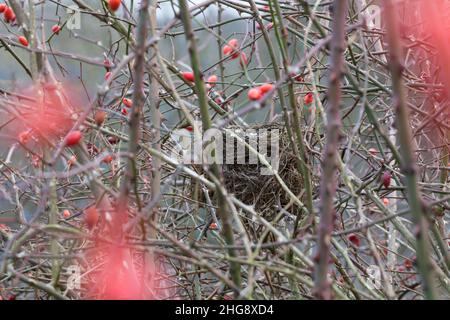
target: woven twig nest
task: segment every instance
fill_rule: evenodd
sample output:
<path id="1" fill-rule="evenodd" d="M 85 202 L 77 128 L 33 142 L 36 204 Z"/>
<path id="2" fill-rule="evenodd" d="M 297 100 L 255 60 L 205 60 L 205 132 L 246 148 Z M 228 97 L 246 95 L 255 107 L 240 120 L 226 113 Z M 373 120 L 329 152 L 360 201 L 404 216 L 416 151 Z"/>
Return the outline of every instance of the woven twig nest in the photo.
<path id="1" fill-rule="evenodd" d="M 262 171 L 265 166 L 261 163 L 255 164 L 238 164 L 236 160 L 234 164 L 223 164 L 223 172 L 227 191 L 232 193 L 241 201 L 249 205 L 253 205 L 256 211 L 269 220 L 273 219 L 275 213 L 279 211 L 280 206 L 295 215 L 300 214 L 300 209 L 296 203 L 291 199 L 273 174 L 261 174 Z M 304 182 L 303 177 L 297 168 L 297 159 L 285 126 L 280 123 L 271 123 L 254 125 L 247 128 L 253 131 L 258 135 L 258 150 L 262 153 L 259 147 L 259 141 L 270 141 L 274 132 L 278 138 L 278 165 L 277 172 L 288 188 L 301 200 L 304 192 Z M 272 157 L 274 151 L 269 144 L 267 148 L 267 153 L 268 158 Z M 235 131 L 241 129 L 238 127 L 229 127 L 226 129 Z M 267 135 L 267 137 L 261 137 L 261 135 Z"/>
<path id="2" fill-rule="evenodd" d="M 218 133 L 223 138 L 223 160 L 222 169 L 227 191 L 232 194 L 247 205 L 253 205 L 256 211 L 269 220 L 271 220 L 281 207 L 291 214 L 296 215 L 302 211 L 300 207 L 284 189 L 270 169 L 248 148 L 248 143 L 256 151 L 263 154 L 276 171 L 287 187 L 296 197 L 302 201 L 304 192 L 304 182 L 302 174 L 298 170 L 296 156 L 284 123 L 251 124 L 244 128 L 237 126 L 229 126 Z M 189 196 L 194 200 L 198 200 L 202 203 L 206 202 L 196 183 L 192 183 L 192 188 Z M 179 162 L 181 157 L 172 151 L 176 148 L 174 143 L 176 139 L 165 145 L 163 149 L 167 152 L 177 156 Z M 204 167 L 200 164 L 192 164 L 193 168 L 201 175 Z M 226 145 L 230 143 L 234 144 L 234 152 L 231 157 Z M 272 139 L 277 140 L 277 148 L 270 143 Z M 245 154 L 238 152 L 239 147 L 245 150 Z M 242 137 L 237 140 L 236 136 Z"/>

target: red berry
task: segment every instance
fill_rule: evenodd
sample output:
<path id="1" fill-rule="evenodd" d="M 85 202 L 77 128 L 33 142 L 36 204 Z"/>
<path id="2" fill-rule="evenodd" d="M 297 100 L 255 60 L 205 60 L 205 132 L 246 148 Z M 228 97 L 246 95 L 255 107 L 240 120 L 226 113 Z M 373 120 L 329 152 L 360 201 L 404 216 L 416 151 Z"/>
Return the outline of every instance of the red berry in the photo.
<path id="1" fill-rule="evenodd" d="M 212 222 L 209 227 L 210 230 L 217 230 L 218 228 L 217 224 L 218 223 Z"/>
<path id="2" fill-rule="evenodd" d="M 121 113 L 126 116 L 127 114 L 128 116 L 128 110 L 126 108 L 122 108 Z"/>
<path id="3" fill-rule="evenodd" d="M 240 56 L 240 66 L 243 68 L 248 65 L 248 61 L 247 56 L 243 51 Z"/>
<path id="4" fill-rule="evenodd" d="M 269 11 L 270 9 L 271 8 L 267 5 L 264 5 L 263 8 L 264 11 Z"/>
<path id="5" fill-rule="evenodd" d="M 183 79 L 187 81 L 192 82 L 195 80 L 194 75 L 192 72 L 183 72 L 181 73 L 183 78 Z"/>
<path id="6" fill-rule="evenodd" d="M 382 200 L 384 205 L 387 206 L 388 206 L 390 201 L 389 200 L 388 198 L 383 198 Z"/>
<path id="7" fill-rule="evenodd" d="M 100 110 L 101 111 L 97 111 L 94 116 L 95 123 L 99 126 L 101 126 L 105 120 L 107 115 L 108 114 L 104 111 Z"/>
<path id="8" fill-rule="evenodd" d="M 192 126 L 188 126 L 184 128 L 190 132 L 194 131 L 193 130 L 193 127 Z"/>
<path id="9" fill-rule="evenodd" d="M 118 10 L 121 4 L 121 0 L 108 0 L 108 5 L 111 11 L 113 11 L 113 12 Z"/>
<path id="10" fill-rule="evenodd" d="M 260 91 L 264 94 L 272 90 L 273 89 L 273 85 L 269 83 L 267 83 L 260 86 Z"/>
<path id="11" fill-rule="evenodd" d="M 108 164 L 112 162 L 113 160 L 113 156 L 111 155 L 106 155 L 102 160 L 103 163 L 107 163 Z"/>
<path id="12" fill-rule="evenodd" d="M 4 18 L 7 23 L 14 21 L 16 17 L 14 12 L 13 11 L 10 7 L 6 7 L 4 11 Z"/>
<path id="13" fill-rule="evenodd" d="M 369 148 L 368 150 L 371 155 L 374 156 L 378 154 L 378 153 L 377 149 L 373 148 Z"/>
<path id="14" fill-rule="evenodd" d="M 30 135 L 29 131 L 24 131 L 19 134 L 19 140 L 21 144 L 25 144 L 29 141 L 30 137 Z"/>
<path id="15" fill-rule="evenodd" d="M 7 5 L 3 3 L 1 4 L 0 5 L 0 13 L 3 13 L 5 10 L 7 6 L 5 6 Z"/>
<path id="16" fill-rule="evenodd" d="M 71 215 L 70 211 L 66 209 L 66 210 L 63 211 L 63 217 L 66 219 L 68 219 Z"/>
<path id="17" fill-rule="evenodd" d="M 241 59 L 239 59 L 239 62 L 242 68 L 243 68 L 243 67 L 248 65 L 248 61 L 247 56 L 244 51 L 243 53 L 242 51 L 241 55 Z"/>
<path id="18" fill-rule="evenodd" d="M 240 55 L 239 51 L 233 51 L 232 55 L 231 56 L 232 59 L 237 59 Z"/>
<path id="19" fill-rule="evenodd" d="M 208 77 L 207 81 L 210 86 L 210 87 L 214 87 L 216 85 L 218 78 L 216 75 L 210 75 L 212 76 Z"/>
<path id="20" fill-rule="evenodd" d="M 92 206 L 86 209 L 85 208 L 85 213 L 84 220 L 90 230 L 91 229 L 98 223 L 99 218 L 99 214 L 95 206 Z"/>
<path id="21" fill-rule="evenodd" d="M 294 79 L 299 82 L 304 82 L 304 79 L 302 75 L 297 75 Z"/>
<path id="22" fill-rule="evenodd" d="M 224 55 L 228 55 L 232 53 L 231 52 L 234 50 L 228 45 L 225 45 L 222 49 L 222 51 Z"/>
<path id="23" fill-rule="evenodd" d="M 114 136 L 111 136 L 107 138 L 108 142 L 111 144 L 117 144 L 117 143 L 119 140 L 120 139 Z"/>
<path id="24" fill-rule="evenodd" d="M 348 235 L 348 239 L 354 246 L 359 247 L 360 245 L 360 239 L 357 234 L 352 233 Z"/>
<path id="25" fill-rule="evenodd" d="M 304 97 L 304 103 L 307 105 L 312 103 L 313 101 L 313 93 L 309 92 L 311 93 L 306 94 Z"/>
<path id="26" fill-rule="evenodd" d="M 73 146 L 78 144 L 82 138 L 82 134 L 80 131 L 76 130 L 71 132 L 66 136 L 65 143 L 66 146 Z"/>
<path id="27" fill-rule="evenodd" d="M 28 40 L 23 36 L 20 36 L 18 39 L 20 43 L 24 46 L 28 46 L 29 44 Z"/>
<path id="28" fill-rule="evenodd" d="M 238 58 L 240 54 L 239 53 L 238 48 L 239 44 L 237 39 L 231 39 L 228 43 L 228 45 L 225 45 L 223 48 L 223 54 L 226 55 L 231 55 L 231 58 L 234 59 Z"/>
<path id="29" fill-rule="evenodd" d="M 131 108 L 133 104 L 131 99 L 125 98 L 124 99 L 123 97 L 122 102 L 127 108 Z"/>
<path id="30" fill-rule="evenodd" d="M 413 268 L 413 261 L 409 259 L 407 259 L 404 261 L 404 265 L 407 270 L 408 268 L 408 270 Z"/>
<path id="31" fill-rule="evenodd" d="M 103 64 L 104 62 L 104 67 L 106 68 L 110 68 L 111 66 L 111 61 L 108 59 L 104 59 L 104 60 Z"/>
<path id="32" fill-rule="evenodd" d="M 59 32 L 61 29 L 62 28 L 58 25 L 53 25 L 51 29 L 54 34 L 59 34 Z"/>
<path id="33" fill-rule="evenodd" d="M 388 188 L 390 185 L 392 176 L 391 176 L 390 172 L 386 171 L 385 171 L 382 176 L 382 182 L 385 188 Z"/>
<path id="34" fill-rule="evenodd" d="M 248 98 L 253 101 L 258 100 L 261 98 L 262 94 L 260 89 L 258 88 L 253 88 L 248 91 Z"/>
<path id="35" fill-rule="evenodd" d="M 233 49 L 237 49 L 239 45 L 239 43 L 237 39 L 231 39 L 228 43 L 229 46 Z"/>

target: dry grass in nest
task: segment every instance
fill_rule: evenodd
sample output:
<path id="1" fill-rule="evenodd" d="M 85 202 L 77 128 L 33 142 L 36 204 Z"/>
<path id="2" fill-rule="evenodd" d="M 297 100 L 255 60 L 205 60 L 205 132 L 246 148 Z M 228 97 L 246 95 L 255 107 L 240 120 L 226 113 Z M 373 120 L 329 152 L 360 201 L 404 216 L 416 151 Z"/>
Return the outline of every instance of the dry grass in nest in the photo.
<path id="1" fill-rule="evenodd" d="M 265 175 L 261 174 L 261 169 L 266 167 L 259 160 L 257 164 L 249 164 L 249 150 L 245 146 L 245 164 L 238 164 L 237 157 L 237 140 L 234 138 L 234 159 L 233 164 L 222 164 L 226 190 L 232 194 L 247 205 L 253 205 L 256 211 L 268 220 L 272 220 L 281 207 L 290 213 L 296 216 L 301 210 L 297 204 L 290 197 L 277 180 L 275 175 Z M 304 182 L 302 174 L 297 169 L 297 159 L 287 133 L 287 129 L 283 123 L 266 123 L 250 125 L 245 128 L 238 126 L 228 126 L 226 129 L 227 134 L 223 133 L 224 146 L 231 136 L 230 132 L 233 132 L 240 136 L 239 131 L 243 131 L 247 134 L 252 131 L 258 135 L 258 143 L 260 140 L 260 135 L 265 133 L 261 129 L 265 129 L 267 142 L 267 153 L 260 150 L 258 145 L 258 151 L 270 159 L 272 150 L 270 144 L 270 140 L 275 131 L 278 130 L 279 140 L 279 161 L 278 174 L 290 190 L 295 195 L 302 201 L 304 190 Z M 198 199 L 201 202 L 205 202 L 205 198 L 201 195 L 197 198 L 195 190 L 198 192 L 198 184 L 193 183 L 189 192 L 192 198 Z M 171 155 L 175 142 L 171 141 L 163 146 L 163 150 Z M 203 170 L 202 165 L 193 165 L 191 166 L 201 175 Z M 226 156 L 224 149 L 223 159 L 225 163 Z M 249 143 L 248 134 L 245 143 Z M 213 192 L 209 195 L 213 196 Z"/>
<path id="2" fill-rule="evenodd" d="M 292 200 L 276 179 L 275 175 L 261 175 L 261 168 L 265 166 L 260 163 L 256 164 L 228 164 L 223 166 L 224 177 L 227 190 L 248 205 L 253 205 L 256 211 L 269 220 L 273 219 L 281 206 L 293 215 L 300 213 L 300 208 Z M 279 129 L 279 164 L 278 173 L 281 178 L 289 189 L 301 200 L 304 192 L 304 182 L 303 177 L 297 168 L 297 160 L 291 143 L 284 125 L 280 123 L 274 123 L 270 124 L 259 124 L 247 128 L 262 132 L 257 129 L 267 129 L 268 135 L 267 141 L 270 141 L 273 130 Z M 268 150 L 268 156 L 270 156 L 272 150 L 269 143 Z M 235 131 L 238 127 L 230 127 L 226 128 Z"/>

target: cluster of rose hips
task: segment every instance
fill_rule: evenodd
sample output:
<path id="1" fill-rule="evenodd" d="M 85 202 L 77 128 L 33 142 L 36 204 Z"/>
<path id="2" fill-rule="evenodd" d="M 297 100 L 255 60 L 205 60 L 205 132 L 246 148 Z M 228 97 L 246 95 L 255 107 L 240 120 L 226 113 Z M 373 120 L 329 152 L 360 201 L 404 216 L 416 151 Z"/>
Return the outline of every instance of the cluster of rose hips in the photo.
<path id="1" fill-rule="evenodd" d="M 247 66 L 249 62 L 246 53 L 239 50 L 239 42 L 238 40 L 233 38 L 234 39 L 229 40 L 227 44 L 223 46 L 222 51 L 223 54 L 228 57 L 231 57 L 232 60 L 239 58 L 239 62 L 241 67 L 243 68 Z"/>
<path id="2" fill-rule="evenodd" d="M 239 50 L 239 41 L 234 38 L 226 42 L 228 43 L 222 47 L 222 52 L 225 56 L 229 57 L 233 60 L 239 58 L 240 58 L 240 64 L 244 69 L 248 64 L 248 59 L 245 53 Z M 274 85 L 270 83 L 266 83 L 262 85 L 250 89 L 247 94 L 249 100 L 253 101 L 257 101 L 261 99 L 264 95 L 273 89 Z M 191 82 L 191 83 L 195 81 L 194 73 L 189 71 L 181 72 L 182 78 L 187 82 Z M 207 88 L 209 89 L 213 88 L 216 84 L 218 79 L 216 75 L 212 75 L 207 78 Z M 304 101 L 305 105 L 309 105 L 314 101 L 313 94 L 310 92 L 304 96 Z M 298 81 L 303 81 L 303 77 L 299 76 L 294 78 Z M 270 30 L 273 26 L 273 24 L 270 24 L 265 27 Z"/>
<path id="3" fill-rule="evenodd" d="M 16 18 L 16 16 L 12 8 L 7 6 L 7 5 L 3 3 L 1 4 L 0 5 L 0 13 L 3 13 L 5 22 L 7 23 L 11 23 L 15 22 Z"/>
<path id="4" fill-rule="evenodd" d="M 269 83 L 266 83 L 262 85 L 257 87 L 255 87 L 253 88 L 248 91 L 248 96 L 249 100 L 256 101 L 262 98 L 265 94 L 269 92 L 273 89 L 273 85 Z"/>
<path id="5" fill-rule="evenodd" d="M 6 23 L 14 23 L 16 19 L 16 16 L 12 8 L 7 6 L 7 5 L 3 3 L 1 4 L 0 5 L 0 13 L 3 13 L 4 19 Z M 19 42 L 24 46 L 28 46 L 28 40 L 23 36 L 19 36 L 18 39 Z"/>
<path id="6" fill-rule="evenodd" d="M 211 89 L 213 89 L 216 85 L 218 80 L 217 76 L 213 74 L 208 77 L 206 81 L 206 86 L 208 90 L 210 90 L 210 93 L 214 93 Z M 193 72 L 181 72 L 181 75 L 184 80 L 191 83 L 195 80 Z M 217 104 L 221 104 L 223 103 L 223 99 L 221 95 L 215 92 L 216 98 L 215 96 L 214 100 Z"/>
<path id="7" fill-rule="evenodd" d="M 209 89 L 213 87 L 217 84 L 218 79 L 216 75 L 212 75 L 208 77 L 206 81 L 207 85 L 207 89 L 208 87 Z M 194 76 L 193 72 L 181 72 L 181 75 L 185 81 L 190 82 L 194 82 L 195 79 Z"/>
<path id="8" fill-rule="evenodd" d="M 0 13 L 3 13 L 5 22 L 8 23 L 14 23 L 16 19 L 16 16 L 12 8 L 1 2 L 0 7 Z M 24 36 L 20 36 L 19 35 L 18 40 L 23 46 L 28 47 L 29 43 L 28 39 Z M 54 34 L 59 34 L 61 27 L 58 25 L 53 25 L 51 29 Z"/>
<path id="9" fill-rule="evenodd" d="M 125 107 L 121 109 L 122 114 L 126 116 L 127 114 L 128 116 L 128 109 L 132 107 L 132 100 L 131 100 L 127 98 L 123 98 L 122 101 L 122 102 Z"/>
<path id="10" fill-rule="evenodd" d="M 91 206 L 84 210 L 84 221 L 87 226 L 90 230 L 94 228 L 97 224 L 100 216 L 98 211 L 95 206 Z M 74 130 L 69 133 L 66 137 L 64 141 L 64 145 L 68 147 L 72 147 L 80 144 L 83 137 L 82 132 L 78 130 Z M 105 111 L 99 109 L 94 115 L 94 120 L 97 125 L 100 126 L 103 124 L 106 119 L 107 115 Z M 103 163 L 111 163 L 113 159 L 113 155 L 106 155 L 102 160 Z M 70 211 L 66 209 L 63 211 L 62 215 L 64 219 L 69 219 L 72 215 Z M 132 106 L 132 100 L 125 98 L 122 101 L 125 106 L 129 108 Z M 67 162 L 69 167 L 75 163 L 77 158 L 73 154 Z M 117 142 L 109 139 L 107 140 L 111 143 Z"/>

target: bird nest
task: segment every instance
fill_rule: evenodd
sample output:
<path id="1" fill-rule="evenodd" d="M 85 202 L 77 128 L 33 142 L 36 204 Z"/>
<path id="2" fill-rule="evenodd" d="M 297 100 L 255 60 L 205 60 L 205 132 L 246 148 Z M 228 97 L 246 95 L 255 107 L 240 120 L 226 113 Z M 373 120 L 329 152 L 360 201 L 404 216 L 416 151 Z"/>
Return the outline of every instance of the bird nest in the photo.
<path id="1" fill-rule="evenodd" d="M 217 133 L 223 140 L 221 147 L 223 151 L 222 168 L 226 190 L 247 205 L 253 205 L 256 211 L 269 220 L 273 219 L 274 215 L 282 208 L 288 212 L 296 216 L 301 210 L 300 206 L 286 190 L 287 187 L 292 194 L 302 201 L 304 192 L 304 179 L 297 166 L 298 160 L 284 124 L 280 123 L 266 123 L 248 126 L 244 128 L 237 126 L 229 126 Z M 198 187 L 198 183 L 192 183 L 189 193 L 191 199 L 206 202 Z M 178 137 L 164 145 L 163 149 L 176 157 L 181 161 L 180 155 L 173 151 Z M 203 174 L 203 166 L 198 164 L 191 165 L 199 174 Z M 264 156 L 271 167 L 267 167 L 256 152 Z M 230 141 L 233 145 L 233 152 L 230 157 L 229 149 Z M 283 181 L 285 187 L 283 187 L 273 170 L 277 173 L 279 178 Z M 193 133 L 187 133 L 192 137 Z"/>
<path id="2" fill-rule="evenodd" d="M 255 164 L 248 161 L 244 164 L 239 164 L 237 157 L 240 156 L 236 153 L 234 164 L 223 164 L 223 172 L 226 189 L 240 200 L 249 205 L 253 205 L 256 211 L 266 218 L 271 220 L 280 209 L 283 208 L 292 214 L 296 215 L 300 213 L 300 209 L 298 205 L 281 185 L 276 176 L 260 161 Z M 256 133 L 257 137 L 257 150 L 262 154 L 266 154 L 268 159 L 278 159 L 278 165 L 273 160 L 271 164 L 274 168 L 286 186 L 297 198 L 302 199 L 304 192 L 304 179 L 297 166 L 298 160 L 288 134 L 285 126 L 280 123 L 274 123 L 270 124 L 262 124 L 249 127 L 245 132 L 250 132 L 250 134 L 246 134 L 246 143 L 251 144 L 252 139 L 251 135 Z M 241 129 L 237 127 L 229 127 L 226 129 L 237 132 Z M 278 142 L 278 148 L 270 143 L 272 139 Z M 264 144 L 268 140 L 267 148 L 261 145 L 261 140 Z M 246 156 L 247 161 L 250 156 L 250 151 Z"/>

